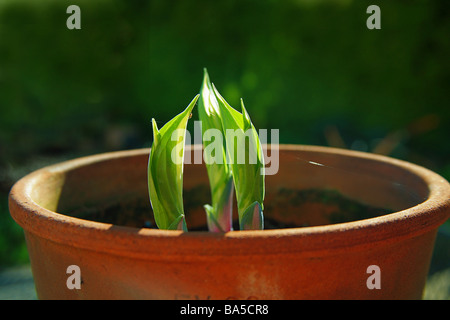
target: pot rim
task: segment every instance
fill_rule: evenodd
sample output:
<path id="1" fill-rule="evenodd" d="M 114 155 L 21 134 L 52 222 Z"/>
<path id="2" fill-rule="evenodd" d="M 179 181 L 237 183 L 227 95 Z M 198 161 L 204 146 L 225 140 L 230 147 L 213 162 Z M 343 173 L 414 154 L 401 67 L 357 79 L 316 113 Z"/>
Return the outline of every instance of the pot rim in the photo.
<path id="1" fill-rule="evenodd" d="M 232 231 L 225 233 L 197 232 L 193 231 L 188 232 L 128 227 L 81 219 L 54 212 L 39 205 L 33 200 L 31 194 L 34 187 L 39 183 L 40 179 L 47 178 L 49 174 L 55 174 L 103 161 L 126 157 L 142 156 L 149 153 L 149 148 L 105 153 L 73 159 L 40 169 L 29 174 L 15 183 L 10 192 L 9 199 L 10 212 L 15 221 L 27 232 L 54 242 L 76 246 L 76 247 L 128 256 L 151 257 L 164 255 L 167 259 L 176 256 L 221 256 L 225 255 L 244 256 L 262 254 L 273 254 L 337 250 L 351 247 L 363 249 L 373 242 L 381 242 L 394 239 L 399 240 L 420 235 L 438 227 L 447 220 L 450 214 L 450 185 L 444 178 L 430 170 L 414 164 L 385 156 L 363 152 L 329 147 L 302 145 L 287 145 L 279 144 L 279 149 L 285 151 L 308 151 L 348 156 L 384 162 L 406 170 L 417 176 L 428 186 L 429 194 L 426 200 L 410 208 L 374 218 L 342 223 L 318 226 L 280 229 L 244 231 Z"/>

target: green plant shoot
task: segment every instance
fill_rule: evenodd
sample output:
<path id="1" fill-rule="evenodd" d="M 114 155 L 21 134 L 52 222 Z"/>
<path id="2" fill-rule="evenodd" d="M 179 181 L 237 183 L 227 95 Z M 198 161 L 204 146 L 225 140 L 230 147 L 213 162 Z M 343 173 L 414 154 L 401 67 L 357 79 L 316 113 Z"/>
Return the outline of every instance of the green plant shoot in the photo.
<path id="1" fill-rule="evenodd" d="M 214 85 L 212 85 L 218 103 L 226 139 L 227 157 L 229 161 L 235 186 L 240 228 L 241 230 L 258 229 L 263 229 L 263 203 L 265 192 L 264 157 L 261 144 L 255 128 L 251 122 L 250 118 L 246 110 L 242 98 L 241 103 L 242 113 L 238 112 L 229 105 L 216 89 Z"/>
<path id="2" fill-rule="evenodd" d="M 224 141 L 213 141 L 214 138 L 213 133 L 219 132 L 222 136 L 223 130 L 221 117 L 218 103 L 206 69 L 204 69 L 204 78 L 200 93 L 198 108 L 199 118 L 202 124 L 202 132 L 204 152 L 204 159 L 206 166 L 210 184 L 211 192 L 212 205 L 206 204 L 204 207 L 206 212 L 209 231 L 216 232 L 226 232 L 232 230 L 233 195 L 234 191 L 233 178 L 230 167 L 226 160 L 226 147 Z M 212 152 L 214 148 L 214 157 L 211 156 Z"/>
<path id="3" fill-rule="evenodd" d="M 183 203 L 183 168 L 185 136 L 187 123 L 193 109 L 198 99 L 199 95 L 197 95 L 183 112 L 175 117 L 158 130 L 156 122 L 153 118 L 152 121 L 154 138 L 149 158 L 148 171 L 148 182 L 150 199 L 153 210 L 156 223 L 159 229 L 180 230 L 187 231 Z"/>
<path id="4" fill-rule="evenodd" d="M 206 68 L 200 94 L 196 96 L 185 110 L 171 120 L 159 130 L 154 119 L 152 119 L 154 139 L 149 157 L 148 178 L 150 200 L 158 228 L 163 229 L 188 231 L 183 206 L 183 172 L 184 150 L 187 122 L 196 103 L 199 98 L 199 117 L 202 124 L 202 131 L 204 150 L 204 158 L 206 165 L 211 189 L 212 203 L 204 205 L 207 217 L 208 229 L 214 232 L 226 232 L 232 230 L 232 220 L 233 194 L 236 193 L 240 230 L 263 229 L 263 203 L 265 191 L 264 157 L 260 140 L 241 99 L 242 113 L 232 108 L 225 100 L 210 81 Z"/>

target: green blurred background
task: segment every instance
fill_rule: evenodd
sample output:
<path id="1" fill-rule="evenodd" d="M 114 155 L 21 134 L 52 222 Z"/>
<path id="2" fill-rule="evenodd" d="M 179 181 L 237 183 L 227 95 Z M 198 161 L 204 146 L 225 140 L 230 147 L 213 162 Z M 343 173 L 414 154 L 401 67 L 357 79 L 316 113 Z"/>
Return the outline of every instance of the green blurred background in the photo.
<path id="1" fill-rule="evenodd" d="M 450 180 L 450 114 L 449 110 L 450 56 L 450 2 L 446 0 L 381 1 L 347 0 L 305 0 L 153 1 L 99 0 L 95 1 L 29 0 L 0 0 L 0 268 L 29 262 L 22 231 L 10 218 L 7 205 L 7 195 L 13 183 L 24 175 L 45 165 L 88 154 L 150 146 L 152 140 L 151 117 L 156 118 L 161 125 L 180 112 L 199 91 L 205 66 L 213 81 L 230 104 L 237 107 L 242 96 L 256 128 L 280 129 L 280 142 L 332 146 L 381 153 L 428 167 Z M 68 30 L 66 8 L 73 3 L 81 8 L 81 30 Z M 366 8 L 373 3 L 381 8 L 381 30 L 368 30 Z M 450 268 L 450 246 L 437 247 L 443 258 L 434 261 L 430 274 Z"/>

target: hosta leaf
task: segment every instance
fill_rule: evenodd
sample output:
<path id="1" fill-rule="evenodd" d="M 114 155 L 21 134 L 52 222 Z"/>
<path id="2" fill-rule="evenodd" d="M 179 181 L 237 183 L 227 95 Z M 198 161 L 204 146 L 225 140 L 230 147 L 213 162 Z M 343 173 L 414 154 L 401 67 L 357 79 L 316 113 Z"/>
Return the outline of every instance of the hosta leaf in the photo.
<path id="1" fill-rule="evenodd" d="M 236 196 L 238 207 L 238 212 L 241 230 L 256 227 L 262 230 L 263 226 L 262 216 L 263 204 L 265 191 L 264 160 L 261 144 L 255 128 L 253 125 L 241 99 L 242 114 L 230 106 L 213 85 L 214 93 L 217 99 L 221 116 L 222 125 L 225 130 L 227 156 L 231 169 L 236 192 Z"/>
<path id="2" fill-rule="evenodd" d="M 204 151 L 204 156 L 210 184 L 211 191 L 212 205 L 205 205 L 205 209 L 207 214 L 208 227 L 210 231 L 220 232 L 224 232 L 232 230 L 232 203 L 234 190 L 231 170 L 226 161 L 226 148 L 224 143 L 222 122 L 218 103 L 206 69 L 204 71 L 204 77 L 200 93 L 198 108 L 199 118 L 202 123 L 202 132 Z"/>
<path id="3" fill-rule="evenodd" d="M 171 230 L 180 229 L 187 231 L 184 213 L 182 192 L 183 190 L 183 166 L 185 137 L 187 122 L 199 96 L 197 95 L 191 102 L 185 110 L 167 123 L 159 130 L 157 126 L 156 121 L 152 118 L 154 140 L 151 148 L 148 167 L 148 180 L 150 200 L 153 210 L 156 223 L 158 228 Z"/>

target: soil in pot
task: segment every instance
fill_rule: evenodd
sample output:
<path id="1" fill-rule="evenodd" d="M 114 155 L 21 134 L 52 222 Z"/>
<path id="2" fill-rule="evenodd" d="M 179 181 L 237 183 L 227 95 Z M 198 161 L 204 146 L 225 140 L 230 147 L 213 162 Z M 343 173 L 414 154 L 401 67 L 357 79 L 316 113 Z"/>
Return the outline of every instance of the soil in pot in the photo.
<path id="1" fill-rule="evenodd" d="M 303 227 L 323 225 L 347 222 L 366 219 L 388 214 L 394 212 L 393 210 L 367 205 L 342 195 L 336 190 L 326 190 L 318 189 L 298 190 L 279 188 L 275 194 L 266 195 L 264 214 L 264 229 L 273 229 Z M 61 212 L 64 214 L 83 219 L 122 226 L 141 228 L 157 228 L 153 217 L 153 213 L 148 199 L 139 198 L 124 202 L 104 204 L 96 207 L 81 207 L 69 212 Z M 209 187 L 205 185 L 200 185 L 192 189 L 184 191 L 184 205 L 189 231 L 207 231 L 206 223 L 203 205 L 210 202 Z M 237 216 L 234 216 L 233 230 L 239 230 Z M 238 212 L 235 207 L 234 213 Z"/>

